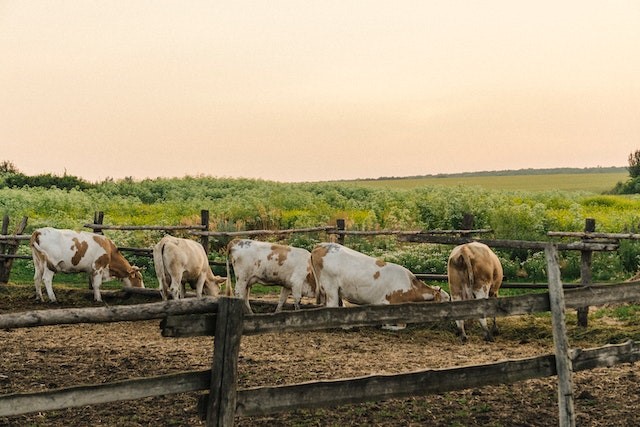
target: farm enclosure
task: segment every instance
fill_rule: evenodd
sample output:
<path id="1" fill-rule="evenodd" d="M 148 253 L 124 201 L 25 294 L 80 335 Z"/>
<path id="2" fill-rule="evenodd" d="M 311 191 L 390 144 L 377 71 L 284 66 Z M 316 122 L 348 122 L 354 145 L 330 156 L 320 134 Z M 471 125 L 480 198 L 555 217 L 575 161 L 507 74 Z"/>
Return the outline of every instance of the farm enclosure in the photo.
<path id="1" fill-rule="evenodd" d="M 398 333 L 365 326 L 347 331 L 273 333 L 247 336 L 242 339 L 239 363 L 239 384 L 241 388 L 381 373 L 392 374 L 415 370 L 469 365 L 550 353 L 552 346 L 549 316 L 525 315 L 498 321 L 502 331 L 493 344 L 484 343 L 474 327 L 467 345 L 459 345 L 453 322 L 418 324 Z M 42 390 L 86 383 L 102 383 L 122 379 L 210 368 L 212 341 L 209 337 L 181 338 L 160 338 L 157 321 L 95 325 L 74 325 L 1 331 L 3 361 L 0 373 L 0 392 Z M 236 426 L 296 425 L 488 425 L 557 426 L 556 379 L 546 378 L 499 386 L 491 386 L 428 396 L 264 416 L 236 417 Z M 59 410 L 0 419 L 0 425 L 68 426 L 71 419 L 82 424 L 135 426 L 152 425 L 204 425 L 195 414 L 199 392 L 177 395 Z M 619 426 L 637 425 L 640 398 L 637 367 L 630 363 L 578 373 L 574 376 L 578 425 L 606 426 L 614 419 Z M 638 338 L 638 327 L 609 317 L 591 319 L 590 335 L 581 328 L 568 327 L 572 345 L 583 347 L 599 346 L 611 339 Z M 10 296 L 0 294 L 0 310 L 18 312 L 43 306 L 28 299 L 30 288 L 14 287 Z M 70 306 L 86 306 L 91 301 L 73 299 L 77 292 L 67 291 L 61 297 Z M 133 297 L 122 304 L 144 302 Z M 573 316 L 568 323 L 575 324 Z"/>

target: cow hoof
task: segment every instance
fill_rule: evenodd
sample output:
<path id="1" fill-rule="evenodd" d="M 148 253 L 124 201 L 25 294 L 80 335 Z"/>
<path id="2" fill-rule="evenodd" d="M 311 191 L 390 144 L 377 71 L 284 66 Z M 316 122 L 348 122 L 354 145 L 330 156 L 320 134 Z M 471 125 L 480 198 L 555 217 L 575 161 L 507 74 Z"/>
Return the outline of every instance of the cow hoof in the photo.
<path id="1" fill-rule="evenodd" d="M 494 337 L 491 335 L 489 334 L 485 336 L 485 341 L 490 342 L 494 342 Z"/>
<path id="2" fill-rule="evenodd" d="M 460 335 L 460 340 L 462 344 L 464 344 L 468 341 L 468 337 L 465 335 Z"/>

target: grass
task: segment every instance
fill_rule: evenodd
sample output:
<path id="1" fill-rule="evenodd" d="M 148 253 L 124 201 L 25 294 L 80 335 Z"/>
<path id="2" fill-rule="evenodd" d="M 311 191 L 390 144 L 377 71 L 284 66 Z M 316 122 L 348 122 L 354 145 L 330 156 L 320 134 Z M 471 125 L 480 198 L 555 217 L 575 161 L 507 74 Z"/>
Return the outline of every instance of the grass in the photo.
<path id="1" fill-rule="evenodd" d="M 454 177 L 450 176 L 436 177 L 409 178 L 345 181 L 344 184 L 375 188 L 410 189 L 426 186 L 478 186 L 488 189 L 499 190 L 547 191 L 551 190 L 578 191 L 601 193 L 611 190 L 618 182 L 625 182 L 628 178 L 628 172 L 614 172 L 612 173 L 587 173 L 565 174 L 546 174 L 490 176 L 468 176 Z"/>

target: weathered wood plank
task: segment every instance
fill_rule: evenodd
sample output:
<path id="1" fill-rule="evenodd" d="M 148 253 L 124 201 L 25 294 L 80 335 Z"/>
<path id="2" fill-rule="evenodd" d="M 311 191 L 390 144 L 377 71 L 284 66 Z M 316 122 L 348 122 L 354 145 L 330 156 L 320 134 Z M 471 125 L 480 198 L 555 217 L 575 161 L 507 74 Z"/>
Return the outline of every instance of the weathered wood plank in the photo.
<path id="1" fill-rule="evenodd" d="M 347 236 L 347 235 L 362 236 L 388 235 L 407 236 L 424 236 L 426 237 L 436 235 L 464 235 L 490 233 L 494 230 L 488 229 L 450 230 L 417 230 L 413 231 L 391 230 L 373 230 L 369 231 L 345 230 L 335 229 L 337 230 L 331 230 L 331 234 Z"/>
<path id="2" fill-rule="evenodd" d="M 487 244 L 488 246 L 498 248 L 521 249 L 526 249 L 543 251 L 549 242 L 535 241 L 525 241 L 494 239 L 481 239 L 466 237 L 455 237 L 428 235 L 401 235 L 397 238 L 402 241 L 424 243 L 433 243 L 453 245 L 457 245 L 475 241 Z M 558 250 L 581 250 L 604 251 L 616 251 L 619 245 L 616 243 L 600 243 L 578 242 L 570 243 L 557 243 Z"/>
<path id="3" fill-rule="evenodd" d="M 139 399 L 148 397 L 209 389 L 211 370 L 204 370 L 138 379 L 134 379 L 104 384 L 79 386 L 41 392 L 32 393 L 12 394 L 0 396 L 0 416 L 11 416 L 29 413 L 75 407 L 119 401 Z"/>
<path id="4" fill-rule="evenodd" d="M 481 317 L 500 317 L 550 311 L 549 293 L 540 293 L 511 297 L 450 302 L 444 303 L 411 303 L 383 306 L 368 306 L 323 308 L 275 313 L 247 315 L 244 318 L 244 333 L 248 335 L 261 333 L 328 329 L 346 326 L 370 326 L 388 323 L 418 323 L 473 319 Z M 611 285 L 601 285 L 584 288 L 565 290 L 565 303 L 567 307 L 576 307 L 588 305 L 600 305 L 613 302 L 640 301 L 640 282 Z M 211 335 L 215 329 L 213 315 L 176 318 L 169 317 L 165 324 L 167 330 L 162 332 L 166 336 L 186 336 Z"/>
<path id="5" fill-rule="evenodd" d="M 0 233 L 0 241 L 5 241 L 10 240 L 8 241 L 17 240 L 30 240 L 31 236 L 30 234 L 21 234 L 5 235 L 1 235 Z"/>
<path id="6" fill-rule="evenodd" d="M 138 226 L 130 225 L 115 225 L 93 224 L 84 224 L 83 227 L 88 228 L 95 230 L 131 230 L 129 231 L 138 230 L 161 231 L 186 230 L 199 230 L 204 229 L 204 225 L 197 225 L 165 226 L 143 225 Z"/>
<path id="7" fill-rule="evenodd" d="M 315 408 L 396 398 L 425 395 L 485 386 L 512 383 L 525 380 L 556 375 L 555 358 L 553 354 L 495 363 L 454 368 L 420 371 L 396 375 L 376 375 L 347 379 L 310 382 L 281 386 L 249 388 L 238 391 L 237 415 L 249 416 L 254 415 L 262 415 L 304 408 Z M 640 359 L 640 344 L 629 341 L 627 343 L 574 352 L 573 368 L 577 371 L 636 361 Z"/>
<path id="8" fill-rule="evenodd" d="M 4 314 L 0 315 L 0 329 L 6 329 L 64 324 L 91 323 L 98 323 L 143 320 L 160 319 L 170 315 L 177 315 L 191 313 L 211 313 L 217 311 L 218 299 L 208 297 L 200 299 L 186 299 L 178 301 L 169 301 L 157 303 L 88 308 L 55 309 L 51 310 L 38 310 L 26 312 Z"/>
<path id="9" fill-rule="evenodd" d="M 545 251 L 547 266 L 549 285 L 549 294 L 552 316 L 552 320 L 553 338 L 555 350 L 555 361 L 558 378 L 558 399 L 559 425 L 562 427 L 571 427 L 576 425 L 573 394 L 572 366 L 569 354 L 569 348 L 568 339 L 566 331 L 565 310 L 565 304 L 559 267 L 557 250 L 554 245 L 549 244 Z"/>
<path id="10" fill-rule="evenodd" d="M 238 374 L 238 359 L 243 328 L 244 301 L 237 298 L 224 297 L 220 299 L 216 328 L 215 332 L 214 349 L 210 387 L 209 402 L 207 406 L 207 427 L 233 427 L 236 408 L 236 393 Z"/>
<path id="11" fill-rule="evenodd" d="M 229 237 L 252 236 L 264 236 L 283 235 L 295 233 L 322 232 L 329 232 L 335 228 L 331 226 L 320 226 L 322 227 L 301 228 L 297 229 L 279 230 L 252 230 L 231 232 L 209 231 L 193 231 L 189 234 L 200 236 L 219 237 Z"/>
<path id="12" fill-rule="evenodd" d="M 586 231 L 580 232 L 567 232 L 549 231 L 546 236 L 555 237 L 568 237 L 592 239 L 614 239 L 618 240 L 621 239 L 640 240 L 640 234 L 634 233 L 613 233 L 591 232 Z"/>

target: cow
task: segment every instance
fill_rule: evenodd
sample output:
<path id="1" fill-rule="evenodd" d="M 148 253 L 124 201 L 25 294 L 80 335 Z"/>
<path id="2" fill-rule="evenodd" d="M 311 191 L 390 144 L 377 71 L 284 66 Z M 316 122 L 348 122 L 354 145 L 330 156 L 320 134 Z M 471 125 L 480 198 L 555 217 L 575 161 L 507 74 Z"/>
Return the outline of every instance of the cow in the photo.
<path id="1" fill-rule="evenodd" d="M 36 229 L 32 234 L 30 242 L 35 270 L 34 279 L 36 296 L 40 301 L 44 302 L 41 286 L 44 281 L 49 300 L 53 303 L 57 301 L 52 288 L 52 279 L 57 272 L 69 273 L 84 272 L 89 274 L 89 278 L 94 294 L 94 299 L 98 302 L 102 301 L 99 287 L 103 280 L 114 278 L 121 279 L 125 285 L 144 288 L 143 279 L 139 268 L 131 265 L 122 255 L 112 241 L 102 235 L 88 232 L 47 227 Z"/>
<path id="2" fill-rule="evenodd" d="M 503 269 L 497 255 L 486 245 L 479 242 L 472 242 L 455 247 L 450 254 L 447 267 L 449 288 L 454 301 L 494 297 L 498 297 L 498 292 L 503 280 Z M 485 340 L 493 342 L 493 335 L 497 334 L 498 330 L 494 316 L 492 330 L 488 328 L 486 318 L 478 319 L 485 333 Z M 457 320 L 456 323 L 462 342 L 466 342 L 468 338 L 465 332 L 463 320 Z"/>
<path id="3" fill-rule="evenodd" d="M 247 239 L 234 239 L 227 245 L 228 255 L 236 277 L 235 297 L 244 299 L 247 312 L 253 313 L 248 300 L 251 286 L 257 283 L 280 286 L 282 287 L 276 312 L 281 311 L 289 295 L 293 294 L 294 304 L 294 309 L 299 310 L 302 296 L 309 297 L 316 297 L 316 284 L 310 268 L 310 252 L 305 249 L 284 245 Z"/>
<path id="4" fill-rule="evenodd" d="M 311 263 L 318 287 L 318 293 L 328 307 L 336 307 L 340 305 L 342 299 L 352 304 L 361 305 L 369 304 L 378 305 L 396 304 L 410 302 L 432 301 L 437 302 L 450 300 L 449 294 L 439 287 L 432 287 L 417 279 L 413 273 L 403 266 L 371 257 L 336 243 L 320 243 L 311 252 Z M 385 329 L 403 329 L 407 325 L 383 325 Z"/>
<path id="5" fill-rule="evenodd" d="M 153 247 L 153 254 L 154 266 L 163 300 L 167 300 L 169 296 L 173 299 L 180 299 L 185 297 L 185 283 L 189 283 L 196 291 L 196 295 L 199 299 L 205 294 L 211 296 L 218 296 L 220 291 L 220 284 L 226 281 L 226 278 L 214 275 L 211 269 L 207 255 L 202 245 L 192 240 L 166 235 Z"/>

